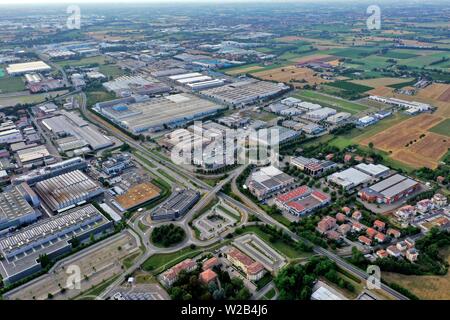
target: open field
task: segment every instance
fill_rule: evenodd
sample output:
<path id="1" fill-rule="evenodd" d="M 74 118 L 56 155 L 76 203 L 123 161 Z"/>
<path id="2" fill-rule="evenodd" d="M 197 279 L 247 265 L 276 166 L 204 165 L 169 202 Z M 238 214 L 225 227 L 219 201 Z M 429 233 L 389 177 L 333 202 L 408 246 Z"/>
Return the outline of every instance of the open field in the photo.
<path id="1" fill-rule="evenodd" d="M 25 90 L 25 86 L 24 82 L 21 77 L 11 77 L 5 76 L 7 77 L 1 77 L 0 80 L 0 93 L 7 93 Z"/>
<path id="2" fill-rule="evenodd" d="M 54 91 L 46 93 L 34 94 L 30 94 L 27 92 L 23 92 L 25 93 L 20 95 L 14 96 L 0 96 L 0 106 L 8 107 L 9 106 L 14 106 L 18 104 L 34 104 L 39 103 L 45 101 L 47 97 L 50 98 L 67 93 L 69 90 L 62 90 L 60 91 Z"/>
<path id="3" fill-rule="evenodd" d="M 308 68 L 301 68 L 294 66 L 288 66 L 284 67 L 268 70 L 252 73 L 256 77 L 263 80 L 269 80 L 288 83 L 293 82 L 295 85 L 295 82 L 302 80 L 306 81 L 309 84 L 317 84 L 324 83 L 328 82 L 328 81 L 316 75 L 316 72 Z M 299 85 L 303 86 L 305 84 L 300 82 Z"/>
<path id="4" fill-rule="evenodd" d="M 107 58 L 104 56 L 93 56 L 95 57 L 91 57 L 83 58 L 79 60 L 67 60 L 56 62 L 56 64 L 62 67 L 77 66 L 81 66 L 93 64 L 97 64 L 101 65 L 106 63 Z"/>
<path id="5" fill-rule="evenodd" d="M 445 120 L 439 123 L 433 127 L 428 130 L 431 132 L 436 133 L 442 135 L 444 135 L 450 137 L 450 119 L 445 119 Z"/>
<path id="6" fill-rule="evenodd" d="M 414 167 L 418 167 L 425 166 L 431 168 L 437 167 L 440 158 L 444 156 L 450 146 L 450 140 L 443 136 L 433 133 L 428 132 L 428 130 L 444 119 L 435 115 L 426 114 L 422 114 L 405 121 L 404 121 L 389 128 L 373 136 L 364 139 L 360 142 L 364 145 L 368 145 L 371 141 L 376 148 L 390 154 L 393 159 L 403 162 Z"/>
<path id="7" fill-rule="evenodd" d="M 231 75 L 235 75 L 244 74 L 251 71 L 257 71 L 265 68 L 255 65 L 252 66 L 246 66 L 234 68 L 231 68 L 226 71 L 227 74 Z"/>
<path id="8" fill-rule="evenodd" d="M 444 276 L 425 276 L 405 275 L 388 272 L 382 272 L 382 278 L 390 282 L 396 283 L 406 288 L 419 297 L 419 298 L 429 300 L 450 300 L 450 271 Z M 447 256 L 447 262 L 450 263 L 450 248 L 442 252 L 443 256 Z"/>
<path id="9" fill-rule="evenodd" d="M 352 102 L 334 97 L 322 94 L 314 91 L 307 90 L 303 90 L 296 93 L 295 96 L 301 99 L 320 104 L 323 106 L 328 106 L 336 109 L 339 111 L 344 111 L 348 112 L 352 114 L 356 114 L 367 109 L 368 107 L 364 105 L 358 103 Z"/>
<path id="10" fill-rule="evenodd" d="M 374 88 L 402 83 L 408 82 L 414 79 L 412 78 L 394 78 L 385 77 L 381 78 L 369 79 L 359 80 L 355 80 L 349 81 L 356 84 L 357 84 Z"/>

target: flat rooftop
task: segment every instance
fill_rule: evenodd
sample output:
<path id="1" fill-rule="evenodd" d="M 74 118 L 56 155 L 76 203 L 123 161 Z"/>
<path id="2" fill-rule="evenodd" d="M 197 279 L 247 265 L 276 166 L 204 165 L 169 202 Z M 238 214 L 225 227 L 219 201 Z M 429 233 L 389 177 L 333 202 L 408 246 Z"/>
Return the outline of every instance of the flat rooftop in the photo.
<path id="1" fill-rule="evenodd" d="M 10 74 L 19 73 L 23 73 L 35 71 L 40 71 L 51 70 L 51 67 L 42 61 L 35 61 L 31 62 L 22 63 L 14 64 L 10 64 L 6 69 L 6 71 Z"/>
<path id="2" fill-rule="evenodd" d="M 158 187 L 148 182 L 146 182 L 134 186 L 127 190 L 127 192 L 121 195 L 118 195 L 115 199 L 120 206 L 126 210 L 133 208 L 137 206 L 153 199 L 159 196 L 161 191 Z"/>

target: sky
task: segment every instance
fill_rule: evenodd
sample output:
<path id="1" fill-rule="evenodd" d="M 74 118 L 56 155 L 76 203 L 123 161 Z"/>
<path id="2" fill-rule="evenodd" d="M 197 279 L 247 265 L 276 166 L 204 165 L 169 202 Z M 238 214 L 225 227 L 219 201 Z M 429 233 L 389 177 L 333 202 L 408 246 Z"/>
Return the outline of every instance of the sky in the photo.
<path id="1" fill-rule="evenodd" d="M 127 1 L 121 0 L 0 0 L 0 4 L 39 4 L 50 3 L 57 4 L 66 3 L 70 4 L 89 3 L 111 3 L 113 2 L 126 4 L 127 2 L 132 3 L 175 3 L 210 2 L 208 3 L 215 2 L 223 3 L 238 2 L 319 2 L 317 1 L 325 2 L 340 1 L 347 2 L 352 0 L 291 0 L 131 0 Z"/>

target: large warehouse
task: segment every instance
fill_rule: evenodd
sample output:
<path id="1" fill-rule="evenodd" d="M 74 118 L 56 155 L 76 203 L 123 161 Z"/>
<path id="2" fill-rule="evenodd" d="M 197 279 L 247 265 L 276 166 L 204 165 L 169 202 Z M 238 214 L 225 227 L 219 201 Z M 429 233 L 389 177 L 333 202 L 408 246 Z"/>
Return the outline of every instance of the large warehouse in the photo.
<path id="1" fill-rule="evenodd" d="M 77 204 L 82 203 L 102 193 L 103 189 L 99 186 L 85 174 L 79 170 L 75 170 L 61 175 L 38 182 L 35 186 L 36 192 L 46 205 L 53 211 L 62 211 Z"/>
<path id="2" fill-rule="evenodd" d="M 182 93 L 149 100 L 144 102 L 126 105 L 98 108 L 101 113 L 116 123 L 135 134 L 140 132 L 149 131 L 153 132 L 162 130 L 166 127 L 177 127 L 190 121 L 204 117 L 215 113 L 224 107 L 207 100 L 199 98 L 190 94 Z"/>
<path id="3" fill-rule="evenodd" d="M 420 183 L 414 180 L 399 174 L 396 174 L 371 186 L 362 190 L 358 194 L 362 200 L 370 202 L 384 203 L 388 204 L 393 203 L 408 195 L 412 193 L 420 188 Z"/>
<path id="4" fill-rule="evenodd" d="M 252 79 L 234 83 L 216 88 L 201 91 L 201 94 L 226 104 L 234 106 L 241 106 L 253 103 L 259 100 L 271 97 L 288 90 L 289 87 L 281 83 L 278 84 L 270 82 Z"/>
<path id="5" fill-rule="evenodd" d="M 294 215 L 297 216 L 305 215 L 313 211 L 318 208 L 322 207 L 328 204 L 332 199 L 326 194 L 320 191 L 312 189 L 305 185 L 297 188 L 291 191 L 278 196 L 275 201 L 275 203 L 281 210 L 285 210 Z"/>
<path id="6" fill-rule="evenodd" d="M 354 168 L 350 168 L 343 171 L 335 173 L 327 177 L 327 181 L 328 181 L 344 188 L 345 190 L 349 190 L 355 188 L 360 185 L 371 181 L 371 176 L 365 173 Z"/>
<path id="7" fill-rule="evenodd" d="M 14 64 L 10 64 L 6 69 L 7 73 L 10 75 L 20 75 L 31 72 L 38 72 L 47 71 L 51 70 L 51 67 L 42 61 L 33 61 L 35 62 L 30 62 Z"/>
<path id="8" fill-rule="evenodd" d="M 97 234 L 111 228 L 112 223 L 105 218 L 96 208 L 89 204 L 60 214 L 43 220 L 0 238 L 0 252 L 3 257 L 0 261 L 0 273 L 5 283 L 9 284 L 15 282 L 33 274 L 41 270 L 41 264 L 37 261 L 40 256 L 46 254 L 51 258 L 55 258 L 65 253 L 70 252 L 72 246 L 70 242 L 74 237 L 82 241 L 88 238 L 92 234 Z"/>
<path id="9" fill-rule="evenodd" d="M 291 185 L 295 182 L 295 179 L 273 166 L 261 168 L 261 169 L 252 173 L 249 182 L 249 190 L 260 200 L 264 199 L 274 192 L 278 191 Z"/>
<path id="10" fill-rule="evenodd" d="M 90 125 L 76 114 L 69 112 L 62 112 L 64 114 L 42 120 L 42 125 L 56 137 L 65 137 L 55 141 L 60 151 L 65 152 L 72 150 L 82 149 L 84 146 L 88 146 L 94 151 L 111 146 L 115 143 Z"/>
<path id="11" fill-rule="evenodd" d="M 15 186 L 10 190 L 0 193 L 0 230 L 12 228 L 35 221 L 39 217 L 39 213 L 35 211 L 33 207 L 26 201 L 28 197 L 30 201 L 34 201 L 37 205 L 38 201 L 34 192 L 30 189 L 28 185 L 25 184 L 21 186 Z"/>

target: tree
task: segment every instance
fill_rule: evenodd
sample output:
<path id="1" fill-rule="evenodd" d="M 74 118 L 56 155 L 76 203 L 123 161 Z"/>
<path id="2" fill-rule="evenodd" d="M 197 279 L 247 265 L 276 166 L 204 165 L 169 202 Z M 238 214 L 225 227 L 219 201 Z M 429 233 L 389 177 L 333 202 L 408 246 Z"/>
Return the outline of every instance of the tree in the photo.
<path id="1" fill-rule="evenodd" d="M 370 149 L 373 149 L 374 145 L 374 143 L 373 142 L 369 142 L 368 146 L 369 146 Z"/>

